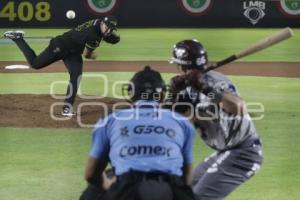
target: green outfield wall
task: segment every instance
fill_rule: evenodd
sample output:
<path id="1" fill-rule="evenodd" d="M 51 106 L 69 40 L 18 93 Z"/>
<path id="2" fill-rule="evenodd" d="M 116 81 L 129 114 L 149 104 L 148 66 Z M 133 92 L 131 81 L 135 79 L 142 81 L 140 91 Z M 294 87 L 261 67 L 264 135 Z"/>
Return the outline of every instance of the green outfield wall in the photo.
<path id="1" fill-rule="evenodd" d="M 15 27 L 70 27 L 92 18 L 100 17 L 106 15 L 114 15 L 118 17 L 120 23 L 120 27 L 217 27 L 283 27 L 287 26 L 296 27 L 300 27 L 300 0 L 207 0 L 75 0 L 1 0 L 0 5 L 0 28 Z M 69 10 L 74 10 L 77 14 L 75 19 L 71 20 L 67 19 L 65 13 Z"/>

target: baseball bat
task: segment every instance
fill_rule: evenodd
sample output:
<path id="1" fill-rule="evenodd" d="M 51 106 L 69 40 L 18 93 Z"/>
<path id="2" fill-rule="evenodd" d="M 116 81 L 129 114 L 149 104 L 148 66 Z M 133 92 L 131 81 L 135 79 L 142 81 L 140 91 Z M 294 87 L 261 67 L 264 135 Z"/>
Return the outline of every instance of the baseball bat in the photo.
<path id="1" fill-rule="evenodd" d="M 262 50 L 281 42 L 293 36 L 294 34 L 291 28 L 287 27 L 278 32 L 267 37 L 257 42 L 241 51 L 226 58 L 208 67 L 204 72 L 206 72 L 210 71 L 232 62 L 236 60 L 255 53 Z"/>

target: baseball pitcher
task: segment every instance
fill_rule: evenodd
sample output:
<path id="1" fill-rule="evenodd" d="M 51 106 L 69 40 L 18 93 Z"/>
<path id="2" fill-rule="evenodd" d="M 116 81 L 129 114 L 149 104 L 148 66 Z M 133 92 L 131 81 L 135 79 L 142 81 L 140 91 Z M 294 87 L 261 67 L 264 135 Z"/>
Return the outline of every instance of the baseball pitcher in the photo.
<path id="1" fill-rule="evenodd" d="M 73 106 L 79 85 L 83 66 L 82 53 L 86 59 L 95 59 L 97 55 L 93 52 L 100 44 L 102 40 L 108 43 L 115 44 L 119 42 L 120 38 L 116 32 L 117 20 L 113 17 L 103 17 L 105 18 L 91 20 L 82 24 L 71 30 L 50 40 L 49 47 L 45 48 L 38 56 L 34 51 L 26 42 L 23 38 L 25 33 L 22 31 L 8 31 L 4 33 L 4 38 L 12 39 L 23 53 L 32 69 L 41 69 L 59 60 L 63 60 L 64 63 L 69 73 L 70 77 L 69 83 L 66 94 L 65 103 L 62 113 L 63 116 L 72 116 L 76 114 L 73 110 Z"/>

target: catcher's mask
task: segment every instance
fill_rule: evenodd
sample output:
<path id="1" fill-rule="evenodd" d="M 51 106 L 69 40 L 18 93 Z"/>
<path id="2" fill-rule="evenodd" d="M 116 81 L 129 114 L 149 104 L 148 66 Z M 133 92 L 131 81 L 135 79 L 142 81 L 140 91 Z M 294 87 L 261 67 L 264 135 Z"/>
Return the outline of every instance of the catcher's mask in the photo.
<path id="1" fill-rule="evenodd" d="M 108 16 L 104 17 L 102 21 L 105 23 L 108 28 L 112 30 L 112 31 L 117 29 L 117 19 L 113 16 Z"/>
<path id="2" fill-rule="evenodd" d="M 204 71 L 207 67 L 208 60 L 206 51 L 202 44 L 200 43 L 196 40 L 183 40 L 174 45 L 173 50 L 173 57 L 168 61 L 172 64 L 177 64 L 181 66 L 183 71 L 187 70 L 188 69 L 198 69 L 202 71 Z"/>
<path id="3" fill-rule="evenodd" d="M 164 97 L 164 93 L 166 90 L 165 84 L 163 79 L 162 78 L 160 73 L 154 70 L 152 70 L 150 66 L 145 66 L 144 70 L 137 72 L 131 79 L 129 83 L 130 84 L 124 84 L 122 88 L 122 92 L 123 96 L 127 99 L 125 91 L 128 95 L 130 100 L 134 102 L 134 101 L 141 100 L 150 100 L 161 101 Z"/>

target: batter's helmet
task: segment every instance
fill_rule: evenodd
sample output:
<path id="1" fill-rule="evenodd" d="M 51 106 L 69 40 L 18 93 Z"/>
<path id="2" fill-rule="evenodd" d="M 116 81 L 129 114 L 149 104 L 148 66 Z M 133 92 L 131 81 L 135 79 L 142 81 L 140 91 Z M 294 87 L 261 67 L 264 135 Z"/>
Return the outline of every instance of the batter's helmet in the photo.
<path id="1" fill-rule="evenodd" d="M 107 27 L 113 29 L 111 30 L 116 30 L 117 28 L 117 19 L 113 16 L 107 16 L 105 17 L 104 17 L 102 21 L 106 24 Z"/>
<path id="2" fill-rule="evenodd" d="M 180 65 L 186 69 L 198 69 L 202 71 L 207 68 L 208 59 L 207 57 L 207 53 L 204 47 L 196 40 L 183 40 L 174 45 L 173 50 L 173 57 L 168 61 L 172 64 L 176 64 Z"/>
<path id="3" fill-rule="evenodd" d="M 123 95 L 126 89 L 130 97 L 131 95 L 131 100 L 134 101 L 141 99 L 145 100 L 162 100 L 163 96 L 161 96 L 162 92 L 166 91 L 165 87 L 165 83 L 163 79 L 162 78 L 160 73 L 154 70 L 152 70 L 150 66 L 146 66 L 143 70 L 138 72 L 131 78 L 130 83 L 131 84 L 125 85 L 123 87 Z M 159 99 L 154 98 L 159 97 Z"/>

